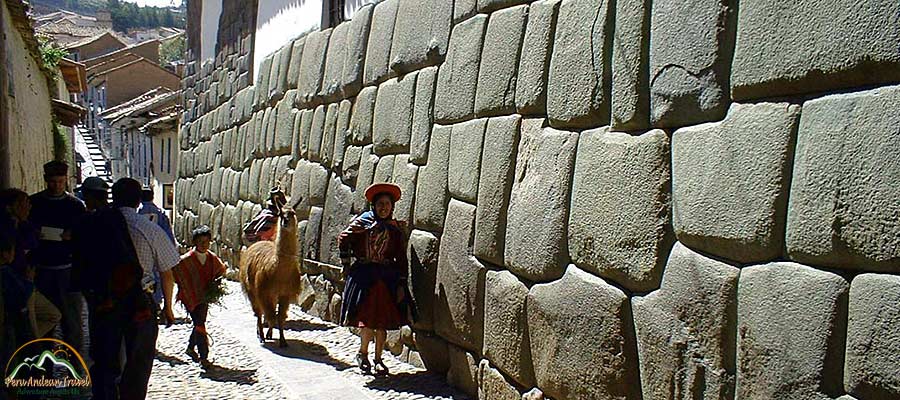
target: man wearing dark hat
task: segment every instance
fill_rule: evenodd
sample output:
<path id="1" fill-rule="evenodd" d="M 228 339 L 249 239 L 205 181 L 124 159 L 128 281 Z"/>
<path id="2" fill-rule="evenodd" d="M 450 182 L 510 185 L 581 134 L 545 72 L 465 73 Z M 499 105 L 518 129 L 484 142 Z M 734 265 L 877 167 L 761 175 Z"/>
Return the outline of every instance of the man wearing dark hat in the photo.
<path id="1" fill-rule="evenodd" d="M 97 176 L 93 176 L 85 179 L 80 188 L 81 198 L 83 200 L 88 211 L 95 211 L 104 207 L 108 206 L 108 194 L 109 186 L 107 182 Z"/>
<path id="2" fill-rule="evenodd" d="M 37 267 L 35 282 L 37 289 L 59 309 L 61 316 L 63 340 L 77 349 L 81 349 L 83 338 L 82 317 L 84 302 L 79 289 L 72 281 L 72 251 L 71 232 L 74 225 L 85 212 L 84 204 L 66 191 L 68 164 L 58 161 L 50 161 L 44 165 L 44 179 L 46 183 L 46 189 L 30 196 L 32 207 L 29 219 L 30 223 L 39 231 L 39 240 L 37 248 L 31 252 L 32 262 Z"/>
<path id="3" fill-rule="evenodd" d="M 248 246 L 256 242 L 263 240 L 274 240 L 275 228 L 281 209 L 286 203 L 286 198 L 284 193 L 277 187 L 271 189 L 269 198 L 267 202 L 268 206 L 247 223 L 243 228 L 244 238 Z"/>

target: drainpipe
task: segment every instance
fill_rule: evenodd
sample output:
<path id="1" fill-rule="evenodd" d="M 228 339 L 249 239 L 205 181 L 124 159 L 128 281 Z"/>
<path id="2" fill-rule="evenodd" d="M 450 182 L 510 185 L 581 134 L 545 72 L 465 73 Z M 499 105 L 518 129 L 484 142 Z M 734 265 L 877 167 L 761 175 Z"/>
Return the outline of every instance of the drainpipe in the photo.
<path id="1" fill-rule="evenodd" d="M 0 70 L 0 188 L 8 188 L 10 184 L 10 173 L 11 165 L 9 161 L 9 131 L 10 123 L 8 120 L 8 81 L 7 60 L 5 15 L 8 11 L 4 2 L 2 12 L 0 12 L 0 44 L 0 62 L 5 67 Z"/>

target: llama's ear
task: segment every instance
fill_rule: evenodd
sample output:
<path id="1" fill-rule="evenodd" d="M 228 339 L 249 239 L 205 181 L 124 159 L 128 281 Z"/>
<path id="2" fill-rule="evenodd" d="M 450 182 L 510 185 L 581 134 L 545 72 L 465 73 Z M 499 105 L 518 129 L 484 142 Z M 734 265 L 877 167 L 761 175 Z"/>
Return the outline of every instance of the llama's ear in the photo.
<path id="1" fill-rule="evenodd" d="M 292 209 L 296 209 L 297 206 L 302 202 L 303 198 L 302 196 L 298 196 L 297 200 L 292 198 L 288 203 L 289 207 Z"/>

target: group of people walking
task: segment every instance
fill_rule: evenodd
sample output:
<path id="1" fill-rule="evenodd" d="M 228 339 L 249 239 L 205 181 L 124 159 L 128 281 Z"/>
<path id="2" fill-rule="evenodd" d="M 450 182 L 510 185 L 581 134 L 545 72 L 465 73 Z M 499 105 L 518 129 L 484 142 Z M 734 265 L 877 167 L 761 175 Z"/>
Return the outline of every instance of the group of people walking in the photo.
<path id="1" fill-rule="evenodd" d="M 108 204 L 110 186 L 97 177 L 87 178 L 80 187 L 80 199 L 68 192 L 68 165 L 53 160 L 44 165 L 45 190 L 30 196 L 18 189 L 0 190 L 0 327 L 0 354 L 8 360 L 18 347 L 36 338 L 57 337 L 80 352 L 87 348 L 94 399 L 145 399 L 153 362 L 159 322 L 174 323 L 173 302 L 174 283 L 179 285 L 179 299 L 187 308 L 194 324 L 186 352 L 205 367 L 210 365 L 207 358 L 209 350 L 205 322 L 207 309 L 203 292 L 215 278 L 224 274 L 224 264 L 209 249 L 211 233 L 208 227 L 199 227 L 193 234 L 195 248 L 183 256 L 179 256 L 168 218 L 152 201 L 153 194 L 132 178 L 121 178 L 112 185 L 112 205 Z M 89 335 L 87 347 L 83 336 L 86 315 Z"/>
<path id="2" fill-rule="evenodd" d="M 7 360 L 17 347 L 35 338 L 56 336 L 80 351 L 88 347 L 94 399 L 140 399 L 145 397 L 153 362 L 159 322 L 174 324 L 174 285 L 178 283 L 178 300 L 184 305 L 193 323 L 186 353 L 205 367 L 210 367 L 208 334 L 205 325 L 209 306 L 205 295 L 213 281 L 226 273 L 225 264 L 209 250 L 213 233 L 204 225 L 192 231 L 192 249 L 180 257 L 167 215 L 152 203 L 152 194 L 132 178 L 123 178 L 112 184 L 112 205 L 108 204 L 109 186 L 98 177 L 87 178 L 80 187 L 80 199 L 67 191 L 68 165 L 55 160 L 44 164 L 45 190 L 30 196 L 19 189 L 0 190 L 0 327 L 0 352 Z M 402 195 L 399 186 L 383 183 L 371 185 L 365 192 L 371 210 L 358 215 L 337 239 L 345 279 L 340 324 L 361 329 L 361 340 L 356 362 L 364 373 L 388 374 L 382 358 L 387 332 L 408 324 L 417 314 L 407 284 L 407 223 L 393 219 L 394 206 Z M 247 243 L 271 239 L 275 232 L 277 217 L 287 200 L 281 190 L 273 189 L 266 209 L 243 227 Z M 84 315 L 88 316 L 89 347 L 85 345 Z M 375 340 L 375 357 L 369 362 L 369 342 Z"/>

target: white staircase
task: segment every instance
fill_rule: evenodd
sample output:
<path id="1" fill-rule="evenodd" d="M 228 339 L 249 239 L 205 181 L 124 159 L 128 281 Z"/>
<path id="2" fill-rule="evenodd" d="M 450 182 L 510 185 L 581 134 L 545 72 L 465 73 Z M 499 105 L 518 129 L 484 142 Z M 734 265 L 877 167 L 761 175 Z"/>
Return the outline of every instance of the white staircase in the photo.
<path id="1" fill-rule="evenodd" d="M 75 149 L 78 154 L 84 161 L 81 166 L 82 179 L 92 176 L 97 176 L 104 180 L 111 186 L 113 182 L 110 172 L 106 168 L 106 160 L 102 153 L 100 146 L 87 128 L 79 125 L 75 129 Z"/>

